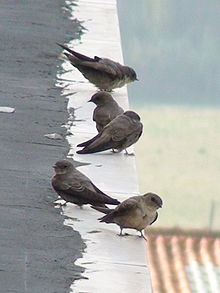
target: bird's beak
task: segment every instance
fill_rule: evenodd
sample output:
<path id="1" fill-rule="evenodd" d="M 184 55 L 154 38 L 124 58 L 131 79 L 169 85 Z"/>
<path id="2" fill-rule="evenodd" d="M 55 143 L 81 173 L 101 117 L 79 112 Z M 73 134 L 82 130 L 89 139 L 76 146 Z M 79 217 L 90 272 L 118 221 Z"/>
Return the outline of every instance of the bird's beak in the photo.
<path id="1" fill-rule="evenodd" d="M 53 165 L 52 168 L 54 168 L 54 169 L 58 167 L 55 165 Z"/>
<path id="2" fill-rule="evenodd" d="M 91 98 L 89 101 L 88 99 L 88 102 L 92 102 Z"/>
<path id="3" fill-rule="evenodd" d="M 139 81 L 139 79 L 137 78 L 134 80 Z"/>
<path id="4" fill-rule="evenodd" d="M 162 208 L 162 205 L 164 204 L 159 204 L 159 208 Z"/>

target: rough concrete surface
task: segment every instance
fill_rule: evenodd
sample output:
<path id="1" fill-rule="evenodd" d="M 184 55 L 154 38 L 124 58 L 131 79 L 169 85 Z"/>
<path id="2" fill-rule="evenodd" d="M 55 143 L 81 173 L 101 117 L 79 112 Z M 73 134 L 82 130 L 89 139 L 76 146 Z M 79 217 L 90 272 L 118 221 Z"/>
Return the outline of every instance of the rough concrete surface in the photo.
<path id="1" fill-rule="evenodd" d="M 55 293 L 69 292 L 70 286 L 74 279 L 79 278 L 83 269 L 74 265 L 74 260 L 81 255 L 84 245 L 79 234 L 63 224 L 64 218 L 60 213 L 60 209 L 55 209 L 53 202 L 57 197 L 50 187 L 50 178 L 53 172 L 51 167 L 56 160 L 64 158 L 68 151 L 68 146 L 66 140 L 51 140 L 43 136 L 49 133 L 61 133 L 66 131 L 60 126 L 67 120 L 66 103 L 64 98 L 60 96 L 60 89 L 55 87 L 55 80 L 60 50 L 55 43 L 66 41 L 75 37 L 79 34 L 79 25 L 75 22 L 68 21 L 68 12 L 61 9 L 65 4 L 65 0 L 31 0 L 27 1 L 7 0 L 0 3 L 0 33 L 1 37 L 0 48 L 0 106 L 15 107 L 15 113 L 0 113 L 0 256 L 0 293 L 8 292 Z"/>

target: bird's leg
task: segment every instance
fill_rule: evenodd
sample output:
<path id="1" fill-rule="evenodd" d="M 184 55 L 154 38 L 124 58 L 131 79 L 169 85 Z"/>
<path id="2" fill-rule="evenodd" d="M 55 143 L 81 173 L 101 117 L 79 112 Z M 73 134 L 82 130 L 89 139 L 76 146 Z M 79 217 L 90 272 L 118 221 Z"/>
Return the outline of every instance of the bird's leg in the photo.
<path id="1" fill-rule="evenodd" d="M 123 236 L 122 229 L 123 231 L 123 227 L 120 227 L 120 231 L 119 236 Z"/>
<path id="2" fill-rule="evenodd" d="M 144 235 L 142 231 L 143 230 L 140 231 L 141 237 L 145 239 L 146 242 L 147 240 L 147 239 Z"/>
<path id="3" fill-rule="evenodd" d="M 129 234 L 127 233 L 124 234 L 122 233 L 123 227 L 120 227 L 120 234 L 117 235 L 122 236 L 129 236 Z"/>
<path id="4" fill-rule="evenodd" d="M 112 153 L 118 153 L 118 151 L 114 149 L 112 149 Z"/>

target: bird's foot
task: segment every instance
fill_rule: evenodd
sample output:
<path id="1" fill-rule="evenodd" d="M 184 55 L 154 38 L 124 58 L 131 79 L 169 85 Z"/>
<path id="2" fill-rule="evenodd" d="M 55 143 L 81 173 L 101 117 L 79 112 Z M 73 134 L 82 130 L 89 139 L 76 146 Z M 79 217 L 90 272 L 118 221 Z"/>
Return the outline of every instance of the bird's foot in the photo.
<path id="1" fill-rule="evenodd" d="M 124 233 L 123 235 L 123 228 L 120 228 L 120 233 L 117 235 L 122 236 L 129 236 L 129 234 L 128 233 Z"/>
<path id="2" fill-rule="evenodd" d="M 121 234 L 123 233 L 119 233 L 118 236 L 125 237 L 125 236 L 129 236 L 131 235 L 127 233 Z"/>
<path id="3" fill-rule="evenodd" d="M 127 156 L 135 156 L 135 154 L 133 153 L 128 153 L 128 152 L 124 154 Z"/>

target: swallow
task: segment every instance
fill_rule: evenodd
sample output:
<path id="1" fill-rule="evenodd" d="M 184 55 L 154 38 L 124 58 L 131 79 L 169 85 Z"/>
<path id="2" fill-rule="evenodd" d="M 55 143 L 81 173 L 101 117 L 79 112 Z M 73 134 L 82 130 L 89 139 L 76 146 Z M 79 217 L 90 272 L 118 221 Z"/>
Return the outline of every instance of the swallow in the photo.
<path id="1" fill-rule="evenodd" d="M 105 150 L 112 149 L 116 152 L 120 152 L 137 142 L 141 135 L 143 130 L 143 125 L 140 121 L 140 116 L 136 113 L 132 111 L 127 111 L 113 119 L 110 123 L 105 126 L 101 132 L 91 139 L 76 146 L 81 147 L 85 147 L 81 150 L 77 151 L 78 154 L 84 154 L 100 152 Z"/>
<path id="2" fill-rule="evenodd" d="M 115 205 L 119 204 L 119 201 L 110 197 L 95 186 L 89 178 L 75 168 L 71 162 L 67 160 L 61 160 L 57 161 L 53 167 L 55 171 L 55 175 L 52 177 L 51 182 L 53 188 L 61 198 L 68 202 L 73 203 L 81 207 L 83 205 L 88 204 L 98 206 L 105 206 L 105 204 Z"/>
<path id="3" fill-rule="evenodd" d="M 147 240 L 143 234 L 143 230 L 149 225 L 152 225 L 158 218 L 158 214 L 157 210 L 162 207 L 163 203 L 161 197 L 154 193 L 147 193 L 141 196 L 134 196 L 127 199 L 118 205 L 115 209 L 111 209 L 104 207 L 97 207 L 93 206 L 91 207 L 101 212 L 107 214 L 100 218 L 99 217 L 100 222 L 111 223 L 117 224 L 120 228 L 120 236 L 124 235 L 122 232 L 124 228 L 134 229 L 140 232 L 142 237 Z"/>
<path id="4" fill-rule="evenodd" d="M 101 58 L 97 56 L 91 58 L 75 51 L 61 44 L 57 43 L 61 48 L 68 52 L 63 52 L 73 66 L 77 68 L 87 80 L 101 90 L 112 91 L 112 89 L 119 88 L 123 86 L 128 83 L 138 80 L 137 77 L 136 72 L 130 67 L 122 65 L 119 63 L 107 58 Z"/>

